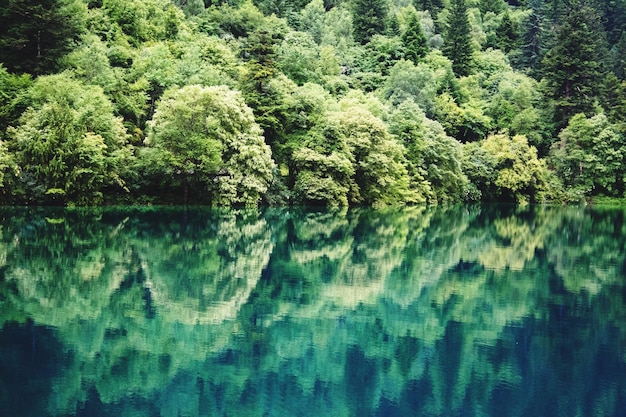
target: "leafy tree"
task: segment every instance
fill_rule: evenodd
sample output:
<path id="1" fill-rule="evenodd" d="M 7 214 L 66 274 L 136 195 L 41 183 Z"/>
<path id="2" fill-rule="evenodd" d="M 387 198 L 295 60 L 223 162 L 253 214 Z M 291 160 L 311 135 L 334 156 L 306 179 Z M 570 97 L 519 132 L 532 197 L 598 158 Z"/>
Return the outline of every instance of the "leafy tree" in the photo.
<path id="1" fill-rule="evenodd" d="M 418 63 L 420 59 L 424 57 L 429 50 L 426 37 L 422 29 L 421 24 L 416 13 L 411 13 L 406 28 L 401 37 L 404 49 L 404 57 L 416 64 Z"/>
<path id="2" fill-rule="evenodd" d="M 555 120 L 560 127 L 564 127 L 572 116 L 579 113 L 593 114 L 597 96 L 596 92 L 601 88 L 605 71 L 604 64 L 605 41 L 603 29 L 599 21 L 597 13 L 594 9 L 581 2 L 576 2 L 571 5 L 568 13 L 556 34 L 555 44 L 547 53 L 543 61 L 543 73 L 547 86 L 547 95 L 555 102 Z"/>
<path id="3" fill-rule="evenodd" d="M 99 87 L 84 85 L 67 74 L 39 77 L 29 92 L 29 98 L 32 106 L 21 116 L 18 127 L 9 129 L 10 149 L 14 150 L 20 170 L 19 176 L 11 191 L 26 203 L 57 203 L 98 204 L 103 201 L 103 191 L 108 187 L 125 187 L 124 181 L 131 158 L 130 150 L 126 147 L 127 135 L 120 119 L 114 118 L 112 105 Z"/>
<path id="4" fill-rule="evenodd" d="M 622 196 L 624 192 L 624 164 L 626 160 L 626 141 L 624 135 L 617 130 L 615 125 L 611 124 L 603 113 L 589 118 L 583 114 L 578 114 L 571 118 L 567 126 L 559 135 L 560 140 L 554 143 L 551 150 L 550 160 L 557 174 L 562 181 L 568 192 L 568 198 L 577 201 L 587 196 L 601 194 L 616 196 Z"/>
<path id="5" fill-rule="evenodd" d="M 359 106 L 350 106 L 337 115 L 340 133 L 344 136 L 354 162 L 354 180 L 358 188 L 353 191 L 351 202 L 358 204 L 388 204 L 415 201 L 415 195 L 409 190 L 408 177 L 404 162 L 404 148 L 388 133 L 386 125 L 369 111 Z"/>
<path id="6" fill-rule="evenodd" d="M 491 117 L 494 122 L 494 128 L 499 131 L 508 130 L 513 135 L 522 135 L 526 136 L 530 144 L 537 148 L 540 156 L 546 156 L 551 142 L 551 126 L 547 115 L 541 104 L 543 97 L 539 89 L 539 83 L 527 76 L 520 73 L 511 71 L 496 74 L 492 80 L 491 89 L 495 91 L 488 101 L 489 105 L 486 110 L 487 115 Z"/>
<path id="7" fill-rule="evenodd" d="M 464 169 L 470 179 L 477 187 L 484 199 L 488 200 L 522 202 L 534 202 L 552 198 L 555 192 L 550 186 L 550 175 L 544 160 L 538 159 L 536 148 L 529 146 L 525 137 L 520 135 L 510 137 L 506 134 L 501 133 L 492 135 L 480 143 L 465 144 L 463 163 Z"/>
<path id="8" fill-rule="evenodd" d="M 473 49 L 471 41 L 471 31 L 467 8 L 465 0 L 451 0 L 450 13 L 448 18 L 444 40 L 443 53 L 447 57 L 452 61 L 454 73 L 458 76 L 465 76 L 470 73 L 471 67 Z"/>
<path id="9" fill-rule="evenodd" d="M 360 59 L 359 66 L 362 71 L 384 76 L 388 75 L 390 69 L 393 65 L 404 57 L 404 49 L 402 41 L 399 37 L 390 37 L 382 35 L 374 35 L 367 44 L 362 48 L 363 54 Z"/>
<path id="10" fill-rule="evenodd" d="M 134 0 L 102 0 L 102 6 L 114 26 L 118 27 L 126 35 L 129 42 L 135 46 L 147 41 L 158 41 L 175 38 L 184 19 L 184 13 L 169 0 L 148 0 L 144 1 Z"/>
<path id="11" fill-rule="evenodd" d="M 441 125 L 437 122 L 426 118 L 425 113 L 410 99 L 398 105 L 392 114 L 389 123 L 391 132 L 401 140 L 406 150 L 406 157 L 412 185 L 423 199 L 430 202 L 441 202 L 460 201 L 468 198 L 469 182 L 462 170 L 460 162 L 462 148 L 460 143 L 447 135 Z"/>
<path id="12" fill-rule="evenodd" d="M 85 29 L 86 7 L 84 3 L 79 0 L 29 0 L 25 1 L 13 0 L 8 0 L 0 9 L 0 60 L 11 72 L 25 72 L 33 74 L 53 73 L 59 68 L 59 59 L 66 53 L 70 51 Z"/>
<path id="13" fill-rule="evenodd" d="M 148 174 L 161 179 L 167 186 L 180 189 L 183 202 L 189 203 L 192 190 L 196 192 L 196 198 L 205 199 L 216 205 L 238 204 L 255 205 L 266 191 L 272 178 L 273 163 L 269 147 L 264 143 L 259 126 L 255 122 L 251 109 L 247 107 L 240 93 L 223 86 L 204 87 L 193 85 L 168 91 L 158 105 L 147 141 L 148 147 L 142 155 L 142 165 Z"/>
<path id="14" fill-rule="evenodd" d="M 290 32 L 284 39 L 279 48 L 277 60 L 281 71 L 296 83 L 301 85 L 309 81 L 316 81 L 317 75 L 317 70 L 319 67 L 319 50 L 317 45 L 308 33 L 298 32 Z"/>
<path id="15" fill-rule="evenodd" d="M 483 111 L 484 106 L 482 100 L 472 97 L 459 105 L 457 101 L 450 93 L 445 92 L 435 97 L 435 112 L 436 118 L 444 128 L 447 134 L 462 142 L 474 141 L 484 138 L 491 129 L 492 121 Z"/>
<path id="16" fill-rule="evenodd" d="M 9 73 L 4 66 L 0 63 L 0 141 L 4 138 L 7 126 L 16 125 L 20 115 L 25 109 L 26 104 L 20 102 L 20 95 L 32 85 L 32 78 L 27 74 L 17 75 Z"/>
<path id="17" fill-rule="evenodd" d="M 387 0 L 353 0 L 353 20 L 355 40 L 363 44 L 368 43 L 374 35 L 385 33 L 385 24 L 387 19 L 388 9 Z"/>

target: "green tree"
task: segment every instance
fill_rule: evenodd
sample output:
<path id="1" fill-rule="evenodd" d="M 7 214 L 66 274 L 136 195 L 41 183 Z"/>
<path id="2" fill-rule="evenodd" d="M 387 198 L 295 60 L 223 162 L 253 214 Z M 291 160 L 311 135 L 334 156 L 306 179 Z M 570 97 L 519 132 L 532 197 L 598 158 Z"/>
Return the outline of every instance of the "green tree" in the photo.
<path id="1" fill-rule="evenodd" d="M 467 76 L 471 71 L 472 57 L 473 49 L 471 41 L 471 31 L 467 8 L 465 0 L 451 0 L 450 13 L 448 19 L 444 39 L 443 54 L 452 61 L 454 73 L 458 76 Z"/>
<path id="2" fill-rule="evenodd" d="M 168 90 L 158 105 L 153 119 L 150 124 L 150 131 L 147 141 L 148 148 L 141 154 L 143 171 L 154 178 L 162 180 L 163 185 L 179 190 L 183 203 L 191 202 L 191 197 L 217 205 L 227 205 L 236 204 L 255 205 L 266 191 L 272 178 L 273 163 L 269 147 L 264 143 L 260 128 L 255 122 L 251 109 L 247 107 L 240 93 L 223 86 L 206 87 L 192 85 L 178 89 Z"/>
<path id="3" fill-rule="evenodd" d="M 517 48 L 518 44 L 519 36 L 519 29 L 514 21 L 511 20 L 509 13 L 505 13 L 500 23 L 496 29 L 496 46 L 504 52 L 508 53 L 512 51 Z"/>
<path id="4" fill-rule="evenodd" d="M 555 102 L 555 120 L 559 127 L 564 127 L 572 116 L 579 113 L 593 114 L 605 72 L 604 64 L 606 48 L 604 31 L 600 22 L 597 12 L 591 7 L 582 2 L 575 2 L 571 6 L 556 34 L 555 44 L 547 53 L 543 61 L 543 75 L 546 82 L 546 94 Z"/>
<path id="5" fill-rule="evenodd" d="M 551 186 L 550 175 L 544 160 L 538 158 L 536 148 L 529 146 L 525 137 L 520 135 L 511 137 L 507 134 L 502 133 L 492 135 L 479 143 L 465 144 L 463 162 L 463 167 L 469 178 L 478 189 L 485 200 L 508 201 L 520 203 L 541 201 L 552 198 L 555 192 Z"/>
<path id="6" fill-rule="evenodd" d="M 468 194 L 470 187 L 469 182 L 460 165 L 462 147 L 460 143 L 447 135 L 441 125 L 437 122 L 426 118 L 425 113 L 410 99 L 398 105 L 392 114 L 389 122 L 390 132 L 400 139 L 406 149 L 406 157 L 408 164 L 408 170 L 412 177 L 411 184 L 426 201 L 433 202 L 456 202 L 470 198 Z"/>
<path id="7" fill-rule="evenodd" d="M 131 160 L 130 150 L 127 146 L 127 135 L 120 119 L 114 117 L 112 105 L 99 87 L 86 85 L 73 79 L 68 73 L 38 78 L 29 91 L 31 106 L 21 117 L 18 127 L 9 129 L 9 148 L 15 151 L 16 161 L 20 168 L 19 177 L 11 191 L 18 201 L 33 203 L 53 203 L 98 204 L 103 201 L 103 191 L 108 187 L 108 192 L 115 192 L 114 187 L 125 189 L 124 179 Z"/>
<path id="8" fill-rule="evenodd" d="M 3 140 L 6 134 L 6 128 L 12 125 L 16 125 L 20 115 L 25 109 L 25 103 L 21 103 L 20 95 L 32 85 L 32 78 L 27 74 L 18 75 L 9 73 L 4 66 L 0 63 L 0 140 Z"/>
<path id="9" fill-rule="evenodd" d="M 0 9 L 0 60 L 11 72 L 24 72 L 32 74 L 52 73 L 58 70 L 60 58 L 72 49 L 85 30 L 87 7 L 81 0 L 8 0 Z"/>
<path id="10" fill-rule="evenodd" d="M 385 31 L 385 27 L 388 11 L 388 5 L 387 0 L 353 0 L 353 20 L 355 40 L 363 44 L 368 43 L 373 36 L 377 34 L 383 34 Z"/>
<path id="11" fill-rule="evenodd" d="M 422 29 L 421 24 L 416 13 L 411 13 L 406 28 L 401 37 L 404 50 L 404 57 L 416 64 L 425 56 L 429 49 L 426 37 Z"/>
<path id="12" fill-rule="evenodd" d="M 520 30 L 521 34 L 520 41 L 519 52 L 513 60 L 516 68 L 530 69 L 533 73 L 538 70 L 547 49 L 548 37 L 547 21 L 544 11 L 545 6 L 542 0 L 531 0 L 530 5 L 530 14 L 522 21 Z"/>
<path id="13" fill-rule="evenodd" d="M 622 196 L 624 192 L 624 178 L 625 174 L 624 165 L 626 161 L 626 140 L 623 133 L 619 132 L 615 125 L 611 124 L 604 114 L 599 114 L 589 118 L 583 114 L 578 114 L 571 118 L 567 126 L 559 135 L 559 140 L 553 144 L 550 155 L 550 160 L 557 174 L 566 188 L 568 198 L 574 201 L 578 201 L 587 196 L 601 194 L 613 196 Z"/>

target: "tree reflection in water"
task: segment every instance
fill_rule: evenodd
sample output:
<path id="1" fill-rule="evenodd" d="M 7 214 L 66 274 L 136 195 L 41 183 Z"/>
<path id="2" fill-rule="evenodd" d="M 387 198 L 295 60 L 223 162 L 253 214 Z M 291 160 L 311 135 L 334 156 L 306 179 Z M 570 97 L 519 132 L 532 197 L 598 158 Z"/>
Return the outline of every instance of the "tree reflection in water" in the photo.
<path id="1" fill-rule="evenodd" d="M 3 209 L 0 248 L 0 372 L 0 410 L 2 415 L 236 416 L 285 415 L 373 416 L 508 415 L 620 415 L 626 408 L 626 287 L 624 276 L 626 232 L 623 211 L 606 209 L 494 206 L 420 207 L 323 211 L 302 209 L 230 210 L 195 208 Z M 18 406 L 15 398 L 33 398 Z"/>

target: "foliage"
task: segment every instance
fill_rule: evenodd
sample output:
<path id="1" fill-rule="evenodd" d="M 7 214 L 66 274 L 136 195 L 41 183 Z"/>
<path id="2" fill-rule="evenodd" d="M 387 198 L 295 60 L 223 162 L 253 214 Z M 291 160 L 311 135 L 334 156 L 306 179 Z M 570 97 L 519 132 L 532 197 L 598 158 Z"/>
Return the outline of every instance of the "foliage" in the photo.
<path id="1" fill-rule="evenodd" d="M 447 27 L 444 39 L 444 45 L 443 49 L 444 55 L 452 61 L 454 73 L 458 76 L 463 76 L 467 75 L 471 72 L 472 50 L 472 46 L 470 36 L 470 25 L 468 17 L 468 10 L 465 0 L 452 0 L 450 14 L 447 23 Z"/>
<path id="2" fill-rule="evenodd" d="M 518 135 L 512 137 L 503 133 L 491 135 L 482 142 L 465 145 L 463 165 L 468 176 L 485 198 L 492 200 L 501 200 L 521 203 L 536 202 L 554 198 L 556 190 L 550 189 L 550 179 L 545 161 L 538 159 L 536 149 L 528 144 L 527 140 L 524 136 Z"/>
<path id="3" fill-rule="evenodd" d="M 562 180 L 571 199 L 576 201 L 592 194 L 602 194 L 610 196 L 622 196 L 624 192 L 624 165 L 626 156 L 624 152 L 625 138 L 623 132 L 619 132 L 615 125 L 611 124 L 603 113 L 589 118 L 582 114 L 578 114 L 571 118 L 567 126 L 559 135 L 560 140 L 554 143 L 551 149 L 550 160 L 554 167 L 557 174 Z"/>
<path id="4" fill-rule="evenodd" d="M 416 64 L 425 56 L 428 51 L 428 46 L 426 37 L 422 29 L 421 24 L 416 13 L 411 13 L 405 30 L 401 36 L 404 48 L 404 57 Z"/>
<path id="5" fill-rule="evenodd" d="M 59 60 L 65 53 L 69 52 L 85 30 L 86 16 L 86 6 L 81 0 L 30 0 L 24 1 L 8 0 L 0 9 L 0 60 L 11 72 L 24 72 L 32 74 L 54 73 L 59 67 Z"/>
<path id="6" fill-rule="evenodd" d="M 68 73 L 53 76 L 39 77 L 29 91 L 31 107 L 23 113 L 17 127 L 9 129 L 9 146 L 15 153 L 16 160 L 20 168 L 19 175 L 11 190 L 20 201 L 32 203 L 55 203 L 97 204 L 102 202 L 104 189 L 113 185 L 124 186 L 123 179 L 130 156 L 130 150 L 126 147 L 127 135 L 120 119 L 114 117 L 112 105 L 99 87 L 86 85 L 73 79 Z"/>
<path id="7" fill-rule="evenodd" d="M 576 149 L 570 156 L 551 144 L 574 135 L 568 121 L 580 112 L 589 120 L 603 113 L 612 133 L 607 136 L 616 156 L 624 153 L 623 135 L 626 131 L 623 57 L 626 43 L 626 3 L 585 1 L 420 0 L 415 2 L 379 0 L 246 1 L 172 0 L 47 0 L 40 2 L 10 0 L 0 11 L 0 137 L 3 142 L 3 201 L 73 204 L 77 202 L 164 203 L 191 201 L 220 204 L 285 204 L 295 201 L 327 205 L 444 202 L 483 198 L 521 201 L 517 194 L 530 195 L 524 175 L 514 175 L 508 183 L 495 187 L 496 158 L 481 146 L 488 138 L 501 134 L 526 137 L 529 146 L 519 146 L 527 160 L 542 160 L 547 167 L 546 185 L 556 197 L 562 180 L 572 196 L 621 195 L 621 175 L 600 145 L 586 146 L 585 158 L 608 158 L 606 167 L 594 162 L 595 174 L 565 178 L 567 158 L 578 158 Z M 242 97 L 272 154 L 262 156 L 262 183 L 249 186 L 256 191 L 218 191 L 224 142 L 209 150 L 205 177 L 162 175 L 171 161 L 145 139 L 154 132 L 157 106 L 171 99 L 164 96 L 188 86 L 224 88 Z M 36 140 L 64 143 L 71 136 L 84 150 L 91 182 L 63 177 L 60 164 L 50 186 L 36 173 L 52 170 L 27 159 L 26 144 Z M 102 107 L 89 125 L 79 126 L 89 118 L 77 108 L 78 84 L 95 100 L 84 108 Z M 57 89 L 42 73 L 69 78 L 67 96 L 55 97 Z M 66 183 L 83 181 L 88 197 L 67 196 Z M 57 125 L 74 126 L 67 133 L 42 134 L 55 119 Z M 464 158 L 460 143 L 476 152 L 476 158 Z M 382 183 L 394 185 L 383 191 Z"/>
<path id="8" fill-rule="evenodd" d="M 380 34 L 384 33 L 388 11 L 388 7 L 387 0 L 353 0 L 353 20 L 355 40 L 363 44 L 368 43 L 374 35 Z"/>
<path id="9" fill-rule="evenodd" d="M 593 114 L 596 106 L 596 92 L 601 87 L 606 49 L 604 34 L 596 11 L 583 3 L 574 2 L 563 22 L 556 33 L 555 45 L 547 52 L 543 62 L 543 70 L 548 96 L 555 101 L 555 121 L 561 127 L 565 127 L 570 118 L 578 113 Z"/>
<path id="10" fill-rule="evenodd" d="M 147 140 L 148 148 L 142 155 L 142 165 L 147 174 L 162 181 L 167 186 L 181 189 L 183 203 L 190 202 L 190 188 L 195 188 L 196 197 L 216 205 L 229 204 L 256 205 L 266 191 L 272 178 L 273 163 L 269 148 L 263 141 L 259 127 L 255 122 L 250 108 L 246 106 L 240 93 L 223 86 L 206 87 L 191 85 L 179 89 L 169 90 L 159 103 L 150 127 L 150 134 Z"/>

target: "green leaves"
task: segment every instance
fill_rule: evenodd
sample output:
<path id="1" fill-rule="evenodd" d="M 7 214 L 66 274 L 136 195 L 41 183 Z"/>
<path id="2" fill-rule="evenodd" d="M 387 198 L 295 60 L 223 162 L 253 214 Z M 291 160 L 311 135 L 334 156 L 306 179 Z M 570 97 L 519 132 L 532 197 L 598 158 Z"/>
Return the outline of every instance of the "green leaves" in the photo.
<path id="1" fill-rule="evenodd" d="M 150 134 L 146 142 L 150 150 L 142 154 L 142 163 L 146 172 L 162 180 L 166 186 L 181 188 L 183 202 L 190 202 L 190 188 L 197 187 L 194 198 L 201 197 L 215 204 L 238 204 L 255 205 L 267 189 L 272 178 L 273 163 L 270 149 L 263 141 L 260 128 L 254 120 L 251 109 L 246 106 L 240 93 L 232 90 L 225 86 L 206 87 L 193 85 L 168 91 L 158 106 L 150 126 Z"/>
<path id="2" fill-rule="evenodd" d="M 559 135 L 560 141 L 555 142 L 551 148 L 550 159 L 557 173 L 564 183 L 570 199 L 578 200 L 591 194 L 603 194 L 613 196 L 622 196 L 624 189 L 624 164 L 626 160 L 626 140 L 623 134 L 619 132 L 616 126 L 610 123 L 605 115 L 601 114 L 588 118 L 583 114 L 576 114 L 570 121 L 568 125 Z"/>
<path id="3" fill-rule="evenodd" d="M 123 186 L 123 167 L 131 156 L 126 144 L 127 136 L 120 120 L 113 116 L 111 103 L 107 100 L 100 88 L 82 84 L 66 74 L 38 78 L 29 93 L 32 106 L 23 114 L 17 127 L 9 129 L 10 147 L 14 150 L 16 160 L 20 168 L 19 176 L 12 190 L 19 200 L 36 203 L 100 204 L 103 200 L 102 190 L 106 187 Z"/>

